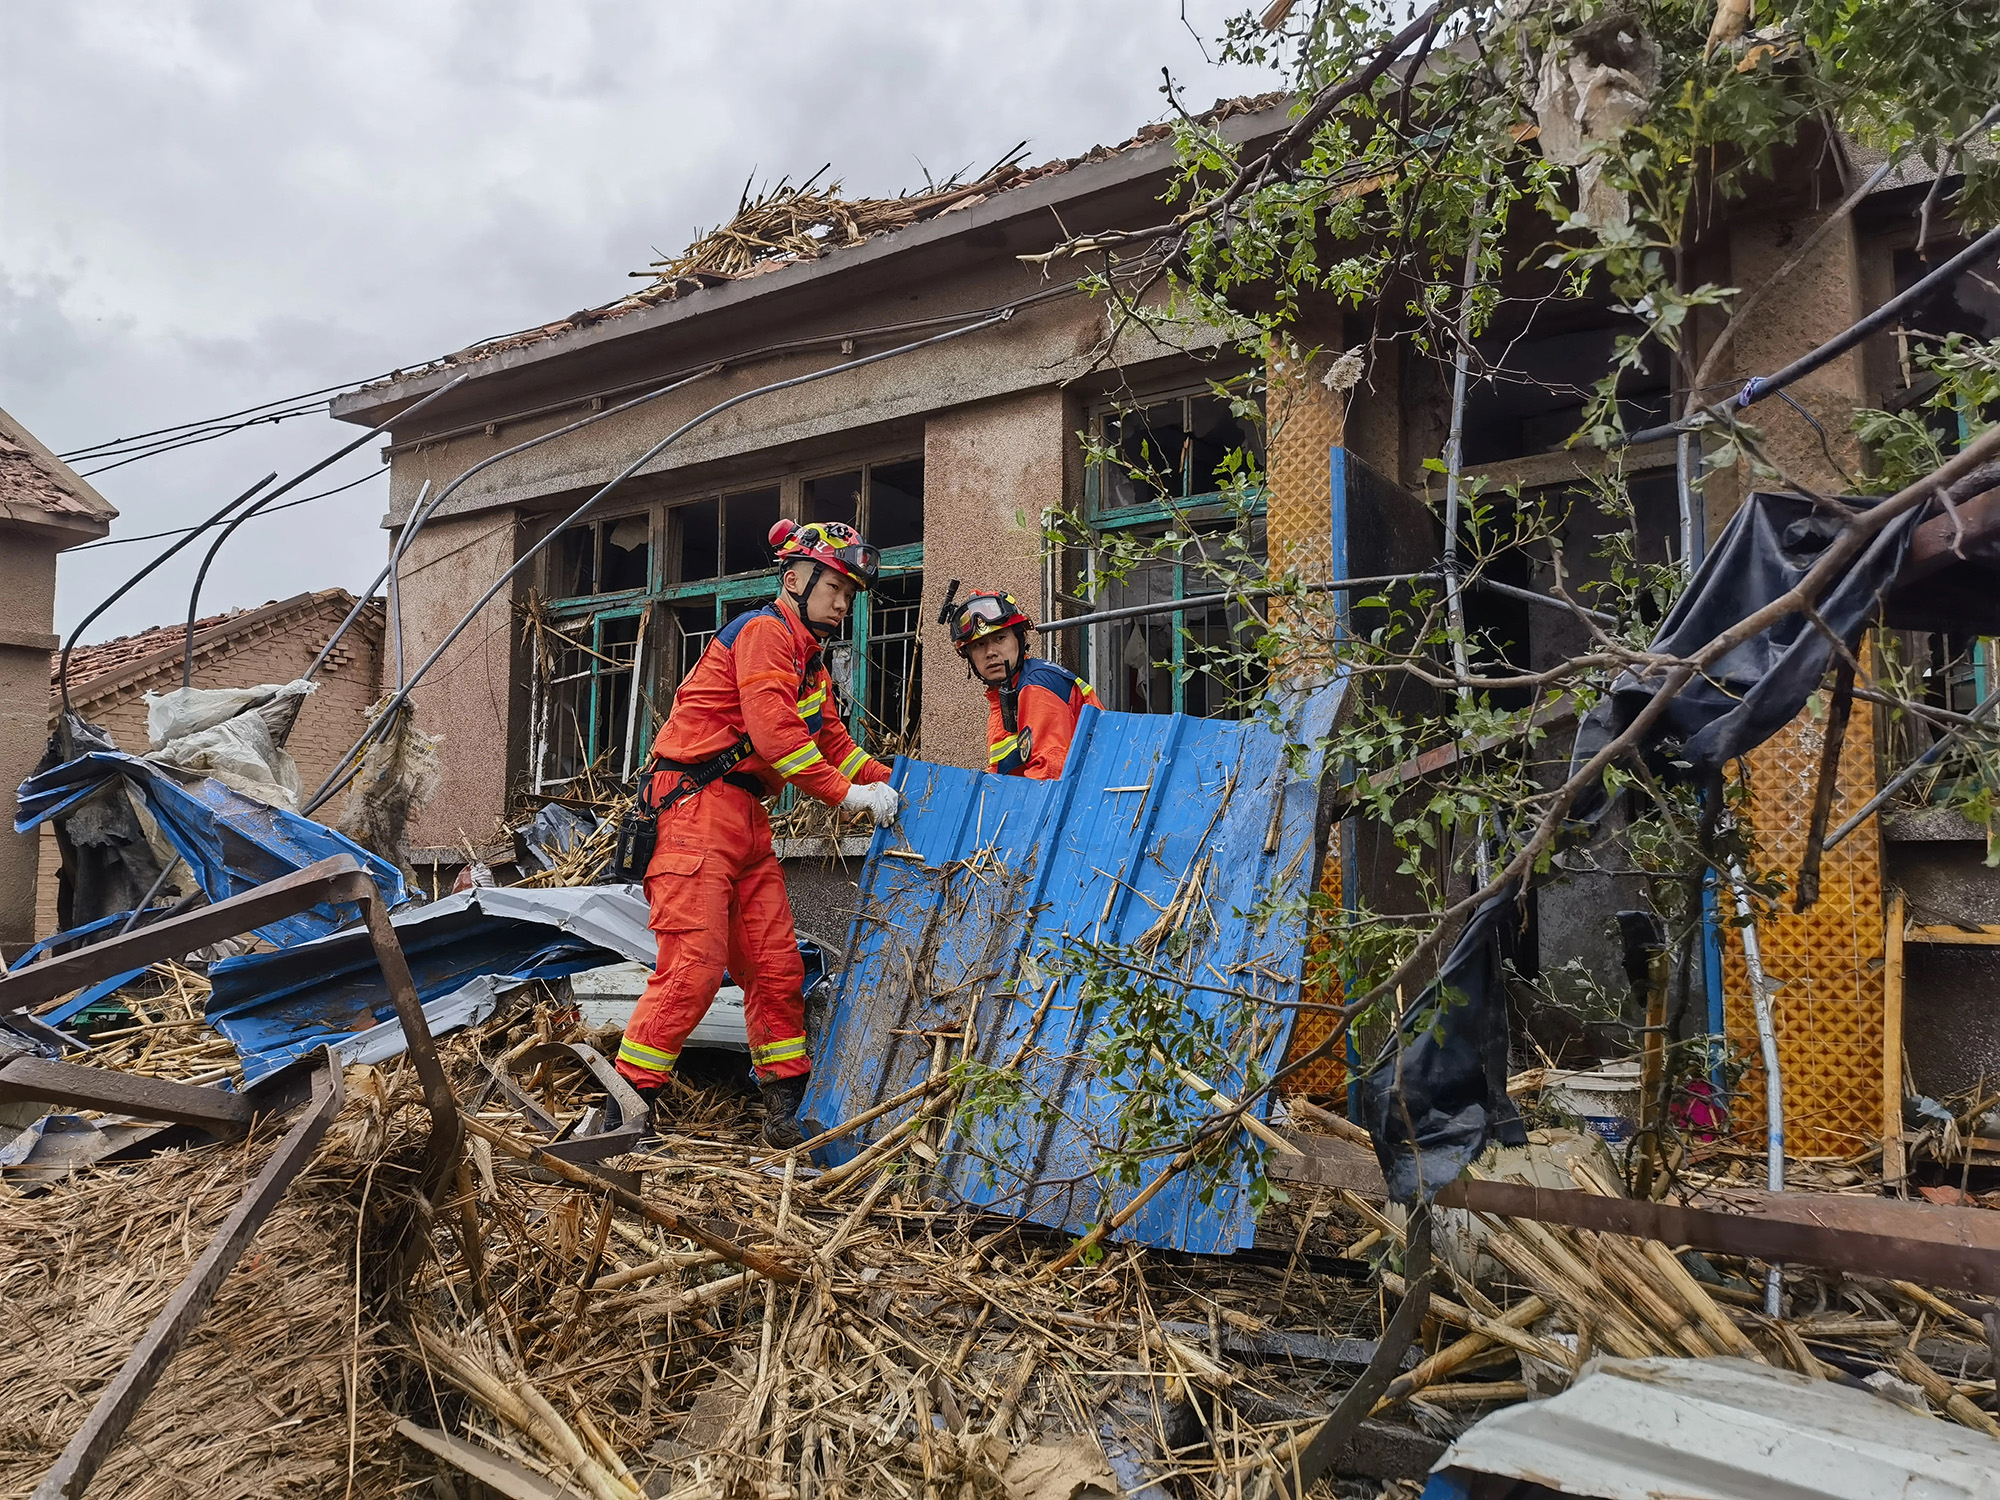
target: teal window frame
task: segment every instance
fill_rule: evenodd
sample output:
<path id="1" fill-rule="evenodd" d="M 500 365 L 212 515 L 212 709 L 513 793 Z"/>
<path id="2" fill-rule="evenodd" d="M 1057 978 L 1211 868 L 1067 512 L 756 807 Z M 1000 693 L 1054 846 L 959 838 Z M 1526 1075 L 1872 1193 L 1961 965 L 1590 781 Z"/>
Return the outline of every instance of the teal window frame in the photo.
<path id="1" fill-rule="evenodd" d="M 1106 464 L 1101 460 L 1084 466 L 1084 515 L 1088 528 L 1089 575 L 1084 596 L 1095 600 L 1092 609 L 1107 608 L 1100 586 L 1097 561 L 1105 538 L 1160 524 L 1196 526 L 1219 520 L 1235 520 L 1240 524 L 1267 517 L 1269 491 L 1261 485 L 1245 491 L 1241 498 L 1219 489 L 1162 500 L 1157 503 L 1115 507 L 1103 506 Z M 1171 707 L 1147 712 L 1186 712 L 1188 626 L 1186 611 L 1176 610 L 1169 615 Z M 1084 679 L 1098 685 L 1101 697 L 1110 681 L 1098 653 L 1102 627 L 1085 629 L 1081 653 Z M 1195 390 L 1169 391 L 1133 404 L 1134 409 L 1213 393 L 1204 387 Z M 1177 559 L 1173 565 L 1173 599 L 1187 599 L 1187 565 Z M 1102 407 L 1090 414 L 1092 436 L 1102 442 L 1105 418 L 1118 415 L 1118 408 Z M 1192 472 L 1192 443 L 1188 443 L 1181 456 L 1181 487 L 1191 490 L 1197 478 Z M 1200 592 L 1216 591 L 1206 584 Z"/>
<path id="2" fill-rule="evenodd" d="M 776 567 L 682 583 L 665 583 L 665 549 L 658 544 L 667 510 L 708 497 L 698 496 L 650 508 L 654 538 L 647 588 L 544 600 L 550 623 L 593 653 L 588 657 L 588 685 L 579 697 L 577 717 L 583 736 L 583 765 L 592 765 L 612 745 L 600 742 L 599 724 L 605 695 L 616 691 L 617 678 L 630 674 L 641 708 L 630 722 L 624 761 L 616 770 L 621 780 L 630 778 L 642 758 L 634 749 L 650 743 L 671 707 L 678 670 L 660 659 L 666 612 L 712 600 L 717 631 L 747 602 L 767 602 L 775 596 L 778 574 Z M 851 645 L 853 666 L 843 720 L 856 743 L 867 749 L 866 714 L 869 687 L 871 627 L 874 613 L 868 592 L 858 594 L 842 639 Z M 528 768 L 527 782 L 537 795 L 557 796 L 574 778 L 547 775 L 553 733 L 544 716 L 557 712 L 551 695 L 556 684 L 543 681 L 534 668 L 529 755 L 538 762 Z M 642 628 L 634 663 L 621 671 L 602 658 L 606 624 L 646 616 L 660 624 Z M 884 577 L 903 577 L 922 572 L 924 545 L 919 541 L 883 551 L 880 567 Z M 669 672 L 676 676 L 673 689 L 662 685 Z"/>

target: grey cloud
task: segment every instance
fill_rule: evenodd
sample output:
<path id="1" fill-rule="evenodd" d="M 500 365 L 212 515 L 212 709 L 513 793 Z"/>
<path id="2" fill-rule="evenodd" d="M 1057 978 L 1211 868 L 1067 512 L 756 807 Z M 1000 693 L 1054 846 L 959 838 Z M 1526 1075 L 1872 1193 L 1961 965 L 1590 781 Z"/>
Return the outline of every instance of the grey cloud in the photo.
<path id="1" fill-rule="evenodd" d="M 87 0 L 56 6 L 0 5 L 0 401 L 58 450 L 364 377 L 623 295 L 631 272 L 726 218 L 744 184 L 810 173 L 827 161 L 853 194 L 893 193 L 970 164 L 978 170 L 1025 136 L 1033 159 L 1076 154 L 1162 115 L 1158 68 L 1169 64 L 1193 101 L 1272 86 L 1267 76 L 1206 68 L 1175 0 L 1024 0 L 1006 7 L 869 0 L 739 0 L 728 6 L 407 0 Z M 362 585 L 380 563 L 382 484 L 374 483 L 239 531 L 204 597 L 204 608 L 240 607 L 309 588 Z M 268 469 L 294 473 L 356 434 L 314 416 L 117 470 L 96 481 L 123 513 L 116 535 L 187 524 Z M 146 544 L 73 554 L 62 566 L 58 609 L 65 629 L 158 547 Z M 174 618 L 185 608 L 194 548 L 91 629 L 96 638 Z M 1186 10 L 1207 39 L 1243 0 L 1191 0 Z M 374 444 L 308 484 L 305 494 L 377 468 Z"/>

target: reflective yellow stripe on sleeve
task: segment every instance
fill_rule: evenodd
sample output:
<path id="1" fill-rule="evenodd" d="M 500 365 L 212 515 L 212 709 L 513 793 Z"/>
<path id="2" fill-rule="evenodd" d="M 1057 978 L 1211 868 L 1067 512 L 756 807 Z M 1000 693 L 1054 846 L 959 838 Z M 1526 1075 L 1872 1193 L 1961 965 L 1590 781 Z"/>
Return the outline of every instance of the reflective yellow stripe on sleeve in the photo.
<path id="1" fill-rule="evenodd" d="M 998 764 L 1014 752 L 1018 744 L 1018 735 L 1010 736 L 995 744 L 991 749 L 989 756 L 989 764 Z"/>
<path id="2" fill-rule="evenodd" d="M 805 746 L 781 758 L 775 763 L 774 768 L 782 777 L 792 777 L 823 761 L 824 757 L 816 744 L 808 742 Z"/>
<path id="3" fill-rule="evenodd" d="M 824 702 L 827 694 L 827 688 L 823 685 L 808 697 L 798 700 L 797 706 L 802 718 L 807 717 Z"/>
<path id="4" fill-rule="evenodd" d="M 851 779 L 854 775 L 867 761 L 869 757 L 866 751 L 857 747 L 841 763 L 839 769 L 841 774 Z"/>

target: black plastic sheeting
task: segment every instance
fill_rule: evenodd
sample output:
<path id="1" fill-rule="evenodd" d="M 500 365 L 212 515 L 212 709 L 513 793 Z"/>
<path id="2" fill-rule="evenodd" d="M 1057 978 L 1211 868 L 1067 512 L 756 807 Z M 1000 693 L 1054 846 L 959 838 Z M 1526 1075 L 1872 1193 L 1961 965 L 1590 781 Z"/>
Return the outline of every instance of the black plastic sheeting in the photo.
<path id="1" fill-rule="evenodd" d="M 1496 1140 L 1515 1145 L 1526 1139 L 1506 1091 L 1508 1032 L 1504 961 L 1523 924 L 1518 892 L 1510 890 L 1484 904 L 1467 923 L 1436 978 L 1407 1010 L 1388 1049 L 1362 1082 L 1364 1112 L 1390 1193 L 1401 1203 L 1430 1198 Z M 1853 652 L 1867 629 L 1878 624 L 1929 630 L 1921 584 L 1898 597 L 1894 587 L 1916 527 L 1937 511 L 1934 503 L 1913 508 L 1886 526 L 1823 595 L 1816 610 L 1827 631 L 1797 611 L 1726 655 L 1668 705 L 1643 750 L 1658 774 L 1701 782 L 1717 781 L 1727 762 L 1758 747 L 1795 718 L 1835 662 L 1834 636 Z M 1796 495 L 1756 492 L 1744 502 L 1657 633 L 1652 651 L 1684 657 L 1795 587 L 1840 532 L 1842 520 Z M 1665 675 L 1626 672 L 1581 722 L 1572 754 L 1571 774 L 1631 724 L 1658 692 Z M 1984 607 L 1954 621 L 1953 628 L 1982 634 L 2000 628 L 2000 569 L 1985 569 Z M 1578 837 L 1593 838 L 1607 805 L 1599 789 L 1580 796 L 1573 810 Z M 1980 569 L 1982 554 L 1969 551 L 1956 570 Z"/>
<path id="2" fill-rule="evenodd" d="M 1395 1043 L 1361 1082 L 1364 1115 L 1391 1198 L 1404 1203 L 1430 1199 L 1496 1140 L 1514 1146 L 1527 1141 L 1524 1127 L 1506 1091 L 1509 1046 L 1504 966 L 1523 927 L 1519 891 L 1511 886 L 1482 905 L 1467 922 L 1436 977 L 1404 1012 Z"/>
<path id="3" fill-rule="evenodd" d="M 1918 505 L 1883 528 L 1816 605 L 1823 631 L 1800 610 L 1741 644 L 1686 687 L 1666 709 L 1646 749 L 1658 771 L 1702 782 L 1718 777 L 1727 762 L 1761 745 L 1798 714 L 1834 662 L 1833 633 L 1849 651 L 1858 650 L 1864 631 L 1881 620 L 1916 527 L 1933 512 Z M 1675 656 L 1690 655 L 1732 626 L 1795 587 L 1842 530 L 1842 521 L 1797 495 L 1756 492 L 1739 509 L 1660 629 L 1650 649 Z M 1624 672 L 1579 726 L 1571 762 L 1572 773 L 1628 727 L 1658 692 L 1665 671 L 1644 675 Z M 1601 793 L 1579 798 L 1575 815 L 1589 820 L 1604 811 Z"/>

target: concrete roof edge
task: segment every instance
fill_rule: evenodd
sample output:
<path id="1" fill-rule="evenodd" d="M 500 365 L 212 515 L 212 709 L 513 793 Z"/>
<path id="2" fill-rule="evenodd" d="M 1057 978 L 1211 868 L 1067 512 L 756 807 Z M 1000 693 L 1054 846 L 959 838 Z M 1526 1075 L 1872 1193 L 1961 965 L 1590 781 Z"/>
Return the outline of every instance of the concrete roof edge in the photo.
<path id="1" fill-rule="evenodd" d="M 470 369 L 476 378 L 548 362 L 587 348 L 705 316 L 940 243 L 945 240 L 1045 211 L 1064 202 L 1116 189 L 1162 171 L 1171 163 L 1175 142 L 1167 137 L 997 193 L 971 208 L 948 212 L 812 260 L 789 263 L 779 270 L 731 281 L 637 312 L 609 318 L 521 347 L 504 350 L 461 366 L 448 366 L 334 396 L 328 412 L 337 419 L 370 425 L 381 422 L 387 409 L 414 401 Z M 1230 116 L 1219 125 L 1220 132 L 1239 146 L 1279 135 L 1289 122 L 1292 101 L 1287 99 L 1258 112 Z"/>
<path id="2" fill-rule="evenodd" d="M 277 623 L 293 616 L 303 616 L 331 602 L 340 602 L 343 614 L 353 604 L 353 596 L 342 588 L 306 592 L 234 615 L 218 624 L 197 630 L 195 648 L 198 655 L 237 643 L 245 635 L 260 626 Z M 181 657 L 184 645 L 174 641 L 72 687 L 71 702 L 81 706 L 131 688 Z M 355 628 L 368 624 L 370 611 L 364 611 Z"/>

